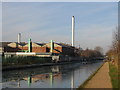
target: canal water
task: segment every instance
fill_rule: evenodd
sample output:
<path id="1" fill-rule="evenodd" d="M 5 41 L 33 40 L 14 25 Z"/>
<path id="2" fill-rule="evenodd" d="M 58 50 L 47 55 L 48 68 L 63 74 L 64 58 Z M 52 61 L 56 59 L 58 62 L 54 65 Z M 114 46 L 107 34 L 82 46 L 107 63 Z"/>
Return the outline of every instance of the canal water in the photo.
<path id="1" fill-rule="evenodd" d="M 88 64 L 76 63 L 66 64 L 62 65 L 50 66 L 45 66 L 37 68 L 29 68 L 20 70 L 4 71 L 3 70 L 2 77 L 2 88 L 74 88 L 72 87 L 76 88 L 84 82 L 92 73 L 98 69 L 103 62 L 102 61 L 98 61 L 95 63 Z"/>

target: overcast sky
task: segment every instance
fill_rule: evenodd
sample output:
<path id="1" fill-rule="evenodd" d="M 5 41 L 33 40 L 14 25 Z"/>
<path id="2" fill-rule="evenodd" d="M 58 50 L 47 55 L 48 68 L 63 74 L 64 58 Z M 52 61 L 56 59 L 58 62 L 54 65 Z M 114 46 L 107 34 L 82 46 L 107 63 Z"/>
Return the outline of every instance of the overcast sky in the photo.
<path id="1" fill-rule="evenodd" d="M 75 45 L 78 46 L 80 45 L 83 49 L 87 48 L 87 47 L 92 49 L 96 46 L 100 46 L 104 48 L 105 52 L 110 47 L 112 40 L 112 34 L 116 27 L 117 27 L 118 13 L 118 9 L 117 2 L 70 2 L 43 2 L 45 3 L 39 2 L 21 2 L 23 3 L 15 2 L 3 2 L 2 6 L 3 10 L 2 12 L 3 16 L 2 21 L 2 28 L 3 32 L 2 37 L 3 41 L 17 41 L 17 34 L 20 33 L 22 34 L 22 41 L 28 42 L 28 38 L 31 38 L 33 42 L 50 42 L 50 40 L 54 40 L 56 42 L 61 42 L 71 44 L 71 20 L 72 16 L 75 16 Z"/>

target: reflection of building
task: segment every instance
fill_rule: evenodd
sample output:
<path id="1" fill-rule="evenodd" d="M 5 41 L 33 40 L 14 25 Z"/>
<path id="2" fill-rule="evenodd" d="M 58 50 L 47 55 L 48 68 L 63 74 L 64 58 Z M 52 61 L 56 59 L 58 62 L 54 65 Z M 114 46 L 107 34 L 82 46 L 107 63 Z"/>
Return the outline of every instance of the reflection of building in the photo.
<path id="1" fill-rule="evenodd" d="M 51 72 L 60 72 L 60 70 L 59 66 L 55 66 L 54 67 L 53 66 L 51 70 L 53 71 Z"/>
<path id="2" fill-rule="evenodd" d="M 3 52 L 28 52 L 29 46 L 29 44 L 24 42 L 19 42 L 21 43 L 15 42 L 3 42 L 1 46 L 0 45 L 0 50 Z M 74 48 L 72 46 L 64 44 L 57 43 L 53 43 L 53 48 L 52 53 L 60 54 L 65 55 L 73 55 L 74 53 Z M 31 46 L 30 44 L 31 48 L 31 52 L 40 53 L 47 53 L 51 52 L 51 43 L 44 44 L 46 43 L 43 44 L 31 42 Z"/>
<path id="3" fill-rule="evenodd" d="M 51 75 L 50 77 L 51 73 L 49 74 L 50 73 L 46 74 L 40 74 L 32 76 L 31 77 L 31 81 L 32 83 L 40 80 L 45 80 L 50 79 Z M 57 78 L 61 80 L 62 74 L 60 73 L 52 73 L 52 77 L 55 78 Z M 24 77 L 23 79 L 25 80 L 29 80 L 29 77 Z"/>

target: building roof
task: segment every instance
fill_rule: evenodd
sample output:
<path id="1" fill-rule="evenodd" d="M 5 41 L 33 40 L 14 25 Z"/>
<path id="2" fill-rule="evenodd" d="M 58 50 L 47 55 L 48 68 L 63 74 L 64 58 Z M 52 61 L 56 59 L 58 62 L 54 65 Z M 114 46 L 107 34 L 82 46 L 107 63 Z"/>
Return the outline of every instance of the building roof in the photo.
<path id="1" fill-rule="evenodd" d="M 4 47 L 8 45 L 8 44 L 12 42 L 0 42 L 0 47 Z"/>
<path id="2" fill-rule="evenodd" d="M 28 46 L 28 43 L 24 42 L 22 42 L 18 44 L 18 42 L 0 42 L 0 47 L 5 47 L 9 45 L 7 44 L 13 44 L 11 43 L 16 44 L 17 44 L 21 46 Z M 40 43 L 32 42 L 33 47 L 36 46 L 34 47 L 38 46 L 42 47 L 43 46 L 48 46 L 49 48 L 50 44 L 51 43 Z M 54 41 L 54 45 L 57 47 L 70 47 L 71 49 L 72 46 L 68 44 L 62 43 L 55 43 Z"/>
<path id="3" fill-rule="evenodd" d="M 39 43 L 33 42 L 36 43 L 38 45 L 42 46 L 46 44 L 47 43 Z"/>
<path id="4" fill-rule="evenodd" d="M 71 48 L 72 46 L 68 44 L 60 43 L 55 43 L 54 41 L 54 47 L 65 47 L 69 48 L 67 47 Z M 43 46 L 47 46 L 50 47 L 50 44 L 52 43 L 48 43 Z"/>
<path id="5" fill-rule="evenodd" d="M 55 43 L 63 47 L 73 47 L 68 44 L 60 43 L 59 43 Z"/>
<path id="6" fill-rule="evenodd" d="M 19 42 L 19 45 L 24 46 L 28 43 L 25 42 L 21 42 L 20 44 Z"/>
<path id="7" fill-rule="evenodd" d="M 12 43 L 16 43 L 17 44 L 19 42 L 0 42 L 0 47 L 4 47 L 8 46 L 8 44 Z M 21 42 L 19 45 L 23 46 L 27 44 L 25 42 Z"/>
<path id="8" fill-rule="evenodd" d="M 41 47 L 45 44 L 39 43 L 32 42 L 32 47 Z M 25 46 L 25 47 L 28 46 L 28 42 Z"/>

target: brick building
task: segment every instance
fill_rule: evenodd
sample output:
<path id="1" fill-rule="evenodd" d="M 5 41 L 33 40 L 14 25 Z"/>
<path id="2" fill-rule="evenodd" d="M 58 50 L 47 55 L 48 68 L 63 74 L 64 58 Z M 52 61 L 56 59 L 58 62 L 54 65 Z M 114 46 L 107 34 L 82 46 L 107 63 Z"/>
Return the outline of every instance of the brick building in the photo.
<path id="1" fill-rule="evenodd" d="M 4 48 L 4 52 L 27 52 L 28 50 L 28 43 L 23 42 L 19 43 L 15 42 L 9 42 L 9 44 L 8 42 Z M 70 56 L 74 55 L 74 48 L 72 46 L 58 43 L 53 43 L 53 52 L 51 53 L 55 53 L 65 55 L 72 55 Z M 51 47 L 51 43 L 43 44 L 31 42 L 31 52 L 42 53 L 50 53 L 51 51 L 50 52 Z"/>
<path id="2" fill-rule="evenodd" d="M 70 46 L 61 44 L 59 43 L 54 43 L 53 45 L 54 49 L 53 47 L 53 53 L 56 53 L 66 55 L 73 55 L 74 53 L 74 48 Z M 45 52 L 50 52 L 50 49 L 51 43 L 48 43 L 43 46 L 44 48 L 45 46 L 47 51 Z"/>

